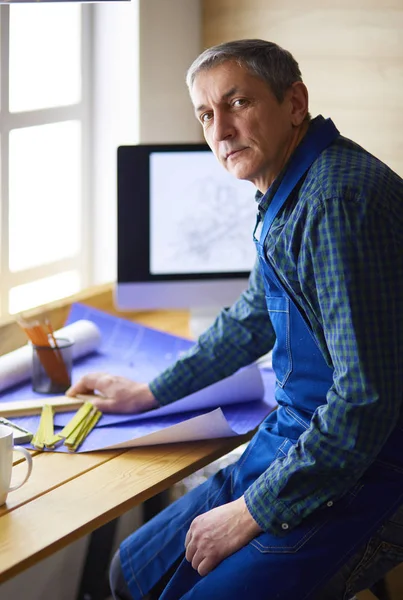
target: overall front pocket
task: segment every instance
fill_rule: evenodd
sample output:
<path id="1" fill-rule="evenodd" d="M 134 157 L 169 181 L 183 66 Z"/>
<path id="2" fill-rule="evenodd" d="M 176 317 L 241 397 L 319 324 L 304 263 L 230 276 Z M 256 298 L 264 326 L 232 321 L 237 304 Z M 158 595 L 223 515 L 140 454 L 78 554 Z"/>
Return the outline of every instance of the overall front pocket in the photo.
<path id="1" fill-rule="evenodd" d="M 266 296 L 266 301 L 269 314 L 272 324 L 276 334 L 276 340 L 272 354 L 272 361 L 273 369 L 276 375 L 277 382 L 280 387 L 284 387 L 288 378 L 292 371 L 292 366 L 291 343 L 290 337 L 291 333 L 290 328 L 290 301 L 287 297 L 279 296 L 281 297 Z"/>

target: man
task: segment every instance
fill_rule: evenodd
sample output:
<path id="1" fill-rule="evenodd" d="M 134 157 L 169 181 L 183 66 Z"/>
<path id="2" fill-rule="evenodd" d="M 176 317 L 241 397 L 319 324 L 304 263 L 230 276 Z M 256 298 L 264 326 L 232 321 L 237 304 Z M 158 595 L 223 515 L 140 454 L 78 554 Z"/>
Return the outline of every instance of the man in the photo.
<path id="1" fill-rule="evenodd" d="M 403 559 L 403 535 L 398 533 L 403 516 L 398 510 L 403 501 L 403 424 L 400 414 L 403 391 L 403 181 L 389 168 L 353 142 L 341 136 L 332 122 L 320 116 L 312 120 L 308 112 L 308 94 L 295 59 L 275 44 L 259 40 L 239 40 L 206 50 L 190 67 L 187 78 L 191 99 L 207 142 L 220 162 L 235 177 L 253 182 L 257 189 L 258 217 L 254 237 L 259 257 L 246 291 L 232 307 L 222 313 L 186 356 L 147 385 L 104 374 L 89 374 L 70 390 L 70 395 L 96 390 L 111 399 L 97 402 L 100 409 L 135 413 L 169 403 L 232 373 L 272 349 L 278 409 L 263 422 L 241 459 L 166 509 L 123 542 L 112 564 L 111 579 L 115 599 L 142 598 L 156 586 L 165 587 L 160 599 L 268 599 L 349 598 Z"/>

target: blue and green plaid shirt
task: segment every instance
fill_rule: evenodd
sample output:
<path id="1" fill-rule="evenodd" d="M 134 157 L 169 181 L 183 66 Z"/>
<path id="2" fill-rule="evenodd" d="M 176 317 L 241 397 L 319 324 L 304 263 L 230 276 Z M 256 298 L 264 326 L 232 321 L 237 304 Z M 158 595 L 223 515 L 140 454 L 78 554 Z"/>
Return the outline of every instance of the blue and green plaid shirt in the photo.
<path id="1" fill-rule="evenodd" d="M 266 253 L 297 304 L 306 315 L 327 363 L 334 369 L 333 383 L 322 406 L 315 412 L 308 429 L 290 450 L 287 457 L 275 460 L 244 494 L 251 515 L 263 529 L 277 534 L 282 533 L 281 524 L 287 522 L 291 530 L 319 506 L 342 496 L 360 477 L 375 459 L 392 430 L 399 421 L 403 392 L 403 181 L 384 164 L 353 142 L 341 136 L 311 166 L 301 186 L 292 194 L 275 220 L 265 241 Z M 274 334 L 266 307 L 262 277 L 257 263 L 251 274 L 248 288 L 231 308 L 223 310 L 214 323 L 183 358 L 151 382 L 151 390 L 161 404 L 167 404 L 225 377 L 260 357 L 274 346 Z M 265 195 L 259 198 L 259 210 L 264 215 L 283 175 L 283 171 Z"/>

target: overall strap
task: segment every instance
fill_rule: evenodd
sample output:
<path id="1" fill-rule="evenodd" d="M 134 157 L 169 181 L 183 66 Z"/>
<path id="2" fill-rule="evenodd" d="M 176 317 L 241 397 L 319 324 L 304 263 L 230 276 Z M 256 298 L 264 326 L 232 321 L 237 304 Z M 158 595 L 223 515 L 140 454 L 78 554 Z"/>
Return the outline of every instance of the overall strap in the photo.
<path id="1" fill-rule="evenodd" d="M 306 137 L 297 148 L 291 159 L 289 166 L 269 206 L 265 216 L 260 238 L 262 245 L 276 215 L 302 177 L 321 153 L 325 149 L 339 136 L 339 132 L 335 126 L 331 119 L 326 119 L 316 131 L 308 132 Z"/>

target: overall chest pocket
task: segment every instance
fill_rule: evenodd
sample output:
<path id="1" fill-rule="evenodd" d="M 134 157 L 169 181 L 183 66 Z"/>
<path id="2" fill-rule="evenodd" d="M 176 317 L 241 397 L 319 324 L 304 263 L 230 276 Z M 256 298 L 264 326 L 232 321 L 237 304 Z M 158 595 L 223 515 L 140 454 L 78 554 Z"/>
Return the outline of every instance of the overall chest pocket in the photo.
<path id="1" fill-rule="evenodd" d="M 272 361 L 273 369 L 276 375 L 277 382 L 280 387 L 284 387 L 292 370 L 291 338 L 290 321 L 290 300 L 286 297 L 280 297 L 266 296 L 266 301 L 269 314 L 272 324 L 276 334 L 276 340 L 272 354 Z"/>

